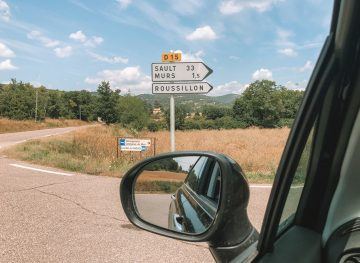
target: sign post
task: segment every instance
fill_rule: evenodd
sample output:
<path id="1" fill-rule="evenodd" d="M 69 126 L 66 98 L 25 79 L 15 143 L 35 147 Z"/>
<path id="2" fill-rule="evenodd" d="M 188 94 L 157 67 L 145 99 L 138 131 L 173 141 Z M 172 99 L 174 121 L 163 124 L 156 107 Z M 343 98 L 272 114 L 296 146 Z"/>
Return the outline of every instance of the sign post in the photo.
<path id="1" fill-rule="evenodd" d="M 175 150 L 175 103 L 174 96 L 172 93 L 170 96 L 170 139 L 171 151 L 174 152 Z"/>
<path id="2" fill-rule="evenodd" d="M 152 63 L 152 94 L 170 94 L 170 145 L 171 151 L 175 151 L 175 103 L 174 94 L 205 94 L 211 91 L 213 87 L 208 82 L 201 82 L 214 71 L 202 62 L 181 62 L 181 53 L 162 53 L 162 60 L 164 63 Z"/>

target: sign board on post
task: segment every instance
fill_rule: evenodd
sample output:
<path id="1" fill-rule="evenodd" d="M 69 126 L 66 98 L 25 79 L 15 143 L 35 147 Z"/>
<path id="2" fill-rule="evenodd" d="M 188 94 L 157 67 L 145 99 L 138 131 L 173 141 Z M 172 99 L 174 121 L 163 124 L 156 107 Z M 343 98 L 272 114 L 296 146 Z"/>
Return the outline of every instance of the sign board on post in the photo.
<path id="1" fill-rule="evenodd" d="M 175 53 L 169 52 L 171 53 L 163 53 L 162 56 L 162 62 L 180 62 L 182 57 L 182 54 L 180 53 Z"/>
<path id="2" fill-rule="evenodd" d="M 170 94 L 170 141 L 171 151 L 175 151 L 175 102 L 173 94 L 202 94 L 207 93 L 212 90 L 213 87 L 207 82 L 201 82 L 214 71 L 202 62 L 176 62 L 181 60 L 181 56 L 177 61 L 174 56 L 170 58 L 167 54 L 162 54 L 162 62 L 175 62 L 177 63 L 152 63 L 152 94 Z"/>
<path id="3" fill-rule="evenodd" d="M 152 93 L 155 94 L 203 94 L 207 93 L 213 89 L 213 88 L 209 83 L 205 82 L 200 82 L 178 83 L 172 83 L 168 82 L 170 83 L 153 83 L 152 86 Z"/>
<path id="4" fill-rule="evenodd" d="M 139 152 L 146 151 L 151 145 L 151 139 L 144 139 L 126 138 L 119 138 L 118 143 L 119 146 L 121 151 L 135 151 Z"/>
<path id="5" fill-rule="evenodd" d="M 180 62 L 176 63 L 152 63 L 152 82 L 168 82 L 195 81 L 202 81 L 213 72 L 211 69 L 202 62 Z"/>

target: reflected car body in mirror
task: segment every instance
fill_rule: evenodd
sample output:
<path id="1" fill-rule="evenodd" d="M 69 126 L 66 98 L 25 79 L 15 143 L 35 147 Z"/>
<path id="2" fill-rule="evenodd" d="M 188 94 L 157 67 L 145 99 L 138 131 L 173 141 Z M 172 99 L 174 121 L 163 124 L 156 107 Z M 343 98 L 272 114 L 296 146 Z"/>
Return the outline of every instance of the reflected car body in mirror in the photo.
<path id="1" fill-rule="evenodd" d="M 168 223 L 169 229 L 176 231 L 190 233 L 201 233 L 206 231 L 213 221 L 217 211 L 220 193 L 221 174 L 219 164 L 214 160 L 207 157 L 201 157 L 189 173 L 183 185 L 172 196 L 172 201 L 170 205 Z"/>
<path id="2" fill-rule="evenodd" d="M 175 231 L 190 234 L 199 234 L 205 232 L 212 223 L 217 211 L 220 193 L 220 167 L 214 158 L 199 156 L 185 156 L 183 157 L 159 159 L 144 166 L 142 170 L 137 177 L 134 185 L 135 193 L 135 203 L 139 217 L 157 226 Z"/>

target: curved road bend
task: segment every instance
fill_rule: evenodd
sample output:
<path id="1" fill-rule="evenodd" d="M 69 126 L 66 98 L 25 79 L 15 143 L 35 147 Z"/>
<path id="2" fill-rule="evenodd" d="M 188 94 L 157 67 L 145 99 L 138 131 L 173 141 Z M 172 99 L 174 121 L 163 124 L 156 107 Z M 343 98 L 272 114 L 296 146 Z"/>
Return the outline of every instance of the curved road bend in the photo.
<path id="1" fill-rule="evenodd" d="M 187 243 L 159 236 L 138 229 L 129 223 L 121 207 L 118 191 L 120 179 L 116 178 L 92 176 L 83 174 L 76 174 L 51 168 L 28 164 L 8 158 L 0 153 L 0 262 L 154 262 L 213 262 L 212 256 L 204 243 Z M 23 132 L 8 134 L 0 134 L 0 148 L 4 148 L 27 140 L 69 132 L 82 127 L 72 127 Z M 271 187 L 253 186 L 251 190 L 251 197 L 249 207 L 249 215 L 256 227 L 260 228 L 267 201 Z"/>

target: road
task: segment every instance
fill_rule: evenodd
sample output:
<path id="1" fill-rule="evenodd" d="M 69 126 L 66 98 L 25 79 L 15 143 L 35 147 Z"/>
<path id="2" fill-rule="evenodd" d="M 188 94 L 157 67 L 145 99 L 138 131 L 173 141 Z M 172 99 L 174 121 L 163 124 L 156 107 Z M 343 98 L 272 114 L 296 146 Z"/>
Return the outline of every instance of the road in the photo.
<path id="1" fill-rule="evenodd" d="M 120 179 L 116 178 L 93 176 L 81 174 L 75 174 L 51 168 L 43 167 L 10 159 L 0 153 L 0 262 L 213 262 L 212 257 L 205 243 L 188 243 L 159 236 L 140 230 L 129 223 L 122 209 L 119 199 L 119 187 Z M 256 227 L 260 228 L 263 216 L 270 191 L 270 186 L 252 186 L 249 208 L 249 216 Z M 73 131 L 77 128 L 60 128 L 0 135 L 0 148 L 4 148 L 26 140 Z"/>

